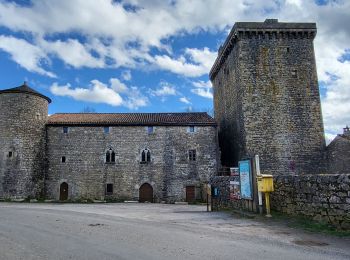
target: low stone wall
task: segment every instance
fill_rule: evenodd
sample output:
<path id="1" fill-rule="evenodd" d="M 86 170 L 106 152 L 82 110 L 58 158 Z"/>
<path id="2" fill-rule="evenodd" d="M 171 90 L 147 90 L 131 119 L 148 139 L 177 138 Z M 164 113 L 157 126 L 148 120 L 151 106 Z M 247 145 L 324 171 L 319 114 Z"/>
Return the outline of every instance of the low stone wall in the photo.
<path id="1" fill-rule="evenodd" d="M 213 210 L 217 210 L 221 208 L 226 208 L 230 207 L 237 208 L 242 208 L 242 201 L 238 199 L 231 199 L 230 196 L 230 181 L 239 181 L 239 176 L 215 176 L 211 177 L 210 182 L 211 186 L 217 188 L 218 190 L 218 196 L 216 197 L 213 196 L 212 199 Z"/>
<path id="2" fill-rule="evenodd" d="M 340 229 L 350 230 L 350 174 L 328 174 L 316 175 L 283 175 L 274 177 L 274 186 L 275 190 L 271 195 L 271 203 L 272 209 L 293 216 L 305 216 L 317 221 L 329 223 Z M 219 196 L 213 199 L 213 210 L 225 207 L 230 207 L 238 209 L 247 209 L 243 200 L 234 200 L 230 199 L 230 181 L 235 181 L 237 177 L 227 176 L 215 176 L 211 178 L 211 186 L 219 188 Z"/>
<path id="3" fill-rule="evenodd" d="M 324 174 L 322 175 L 298 175 L 278 176 L 274 177 L 274 182 L 275 192 L 272 193 L 271 198 L 271 203 L 272 209 L 291 215 L 300 215 L 309 217 L 317 221 L 329 223 L 339 228 L 346 229 L 350 229 L 350 174 Z"/>

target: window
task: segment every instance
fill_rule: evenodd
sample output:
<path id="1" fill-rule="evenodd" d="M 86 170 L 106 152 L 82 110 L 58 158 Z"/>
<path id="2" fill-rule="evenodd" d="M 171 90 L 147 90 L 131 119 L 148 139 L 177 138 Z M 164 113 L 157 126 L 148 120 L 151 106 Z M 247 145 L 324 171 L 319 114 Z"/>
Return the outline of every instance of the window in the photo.
<path id="1" fill-rule="evenodd" d="M 67 134 L 68 132 L 68 127 L 63 127 L 63 133 Z"/>
<path id="2" fill-rule="evenodd" d="M 110 195 L 113 194 L 113 184 L 109 183 L 110 184 L 106 184 L 106 195 Z"/>
<path id="3" fill-rule="evenodd" d="M 149 150 L 148 149 L 144 149 L 143 151 L 142 149 L 141 156 L 141 163 L 147 163 L 151 162 L 151 154 Z"/>
<path id="4" fill-rule="evenodd" d="M 8 156 L 9 157 L 11 158 L 13 156 L 13 152 L 11 151 L 9 151 Z"/>
<path id="5" fill-rule="evenodd" d="M 193 126 L 189 126 L 188 132 L 189 130 L 190 133 L 194 133 L 195 131 L 195 127 Z"/>
<path id="6" fill-rule="evenodd" d="M 66 162 L 66 157 L 64 156 L 61 157 L 61 162 L 64 163 Z"/>
<path id="7" fill-rule="evenodd" d="M 148 134 L 152 134 L 154 131 L 154 130 L 153 126 L 148 126 L 147 128 L 147 132 Z"/>
<path id="8" fill-rule="evenodd" d="M 188 155 L 189 153 L 189 161 L 196 161 L 196 150 L 189 150 Z"/>
<path id="9" fill-rule="evenodd" d="M 297 70 L 292 70 L 291 74 L 293 78 L 297 78 Z"/>
<path id="10" fill-rule="evenodd" d="M 110 148 L 106 153 L 106 163 L 115 163 L 115 152 Z"/>
<path id="11" fill-rule="evenodd" d="M 105 134 L 109 134 L 110 133 L 110 129 L 107 125 L 105 128 L 104 126 L 104 132 Z"/>

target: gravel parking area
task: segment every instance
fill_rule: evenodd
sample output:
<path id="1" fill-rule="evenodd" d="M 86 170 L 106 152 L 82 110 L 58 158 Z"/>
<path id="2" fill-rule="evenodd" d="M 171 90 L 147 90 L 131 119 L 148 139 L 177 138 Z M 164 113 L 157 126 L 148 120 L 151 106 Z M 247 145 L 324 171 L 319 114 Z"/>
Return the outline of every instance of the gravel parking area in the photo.
<path id="1" fill-rule="evenodd" d="M 180 259 L 315 259 L 350 259 L 350 240 L 346 238 L 339 238 L 309 233 L 279 225 L 266 225 L 261 222 L 250 219 L 236 218 L 226 212 L 206 212 L 206 206 L 190 205 L 180 205 L 125 203 L 109 204 L 52 204 L 0 203 L 0 259 Z"/>

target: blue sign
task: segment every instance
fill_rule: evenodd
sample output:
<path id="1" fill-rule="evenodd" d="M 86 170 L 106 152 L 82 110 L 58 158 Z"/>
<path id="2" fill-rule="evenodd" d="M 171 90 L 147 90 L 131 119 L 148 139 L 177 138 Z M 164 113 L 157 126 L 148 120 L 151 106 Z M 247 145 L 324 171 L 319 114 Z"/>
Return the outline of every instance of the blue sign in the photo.
<path id="1" fill-rule="evenodd" d="M 239 161 L 239 168 L 240 180 L 241 198 L 244 199 L 248 199 L 252 200 L 253 199 L 252 190 L 252 184 L 251 173 L 250 160 L 245 160 L 243 161 Z"/>

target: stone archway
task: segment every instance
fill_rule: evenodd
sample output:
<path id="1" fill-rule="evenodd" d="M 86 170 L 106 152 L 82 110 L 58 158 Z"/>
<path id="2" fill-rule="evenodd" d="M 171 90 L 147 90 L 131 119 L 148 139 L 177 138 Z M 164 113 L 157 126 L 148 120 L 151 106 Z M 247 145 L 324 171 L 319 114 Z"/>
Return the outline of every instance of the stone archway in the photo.
<path id="1" fill-rule="evenodd" d="M 151 185 L 147 183 L 144 183 L 139 189 L 139 202 L 153 202 L 153 189 Z"/>
<path id="2" fill-rule="evenodd" d="M 64 183 L 61 183 L 60 188 L 60 194 L 59 199 L 60 201 L 64 201 L 68 199 L 68 184 L 66 182 L 62 182 Z"/>

